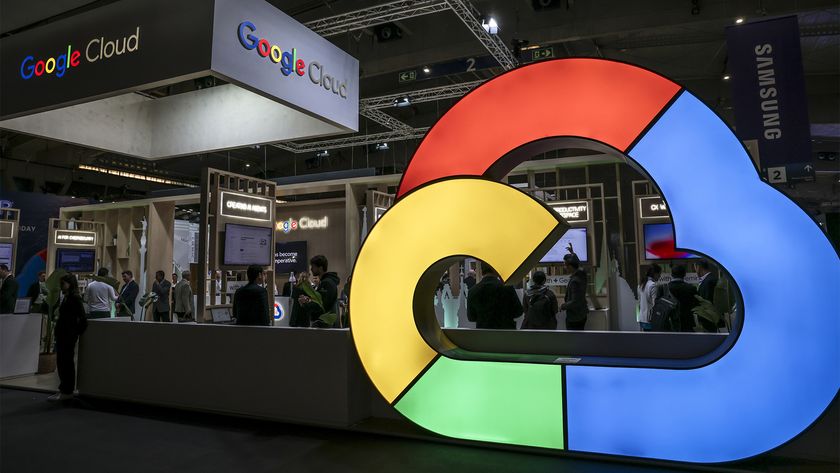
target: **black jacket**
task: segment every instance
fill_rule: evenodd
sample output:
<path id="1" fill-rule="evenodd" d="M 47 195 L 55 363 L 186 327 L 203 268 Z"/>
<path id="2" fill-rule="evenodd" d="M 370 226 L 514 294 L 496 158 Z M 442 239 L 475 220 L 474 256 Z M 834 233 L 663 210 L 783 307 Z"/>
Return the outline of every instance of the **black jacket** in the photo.
<path id="1" fill-rule="evenodd" d="M 718 278 L 713 274 L 709 273 L 703 280 L 699 285 L 697 291 L 698 295 L 709 302 L 713 302 L 714 292 L 718 282 Z"/>
<path id="2" fill-rule="evenodd" d="M 588 282 L 588 278 L 585 271 L 578 269 L 571 276 L 565 292 L 564 303 L 560 308 L 566 311 L 566 320 L 570 322 L 582 322 L 586 320 L 589 311 L 588 304 L 586 300 L 586 290 Z"/>
<path id="3" fill-rule="evenodd" d="M 493 275 L 486 276 L 469 291 L 467 303 L 468 313 L 468 319 L 476 323 L 476 328 L 483 329 L 516 329 L 515 319 L 522 315 L 522 306 L 513 287 L 504 285 L 498 277 Z"/>
<path id="4" fill-rule="evenodd" d="M 271 317 L 269 310 L 268 298 L 266 289 L 252 282 L 236 290 L 233 300 L 233 315 L 236 319 L 236 325 L 261 325 L 266 326 L 271 325 Z"/>
<path id="5" fill-rule="evenodd" d="M 136 281 L 132 280 L 128 284 L 124 284 L 119 294 L 118 303 L 125 305 L 132 314 L 135 309 L 135 304 L 137 296 L 139 292 L 139 287 Z"/>
<path id="6" fill-rule="evenodd" d="M 696 299 L 697 291 L 694 286 L 680 279 L 676 279 L 668 283 L 668 288 L 673 296 L 679 302 L 680 331 L 685 332 L 693 332 L 695 324 L 692 309 L 699 303 Z"/>
<path id="7" fill-rule="evenodd" d="M 77 294 L 65 296 L 58 309 L 59 313 L 55 328 L 56 339 L 65 339 L 74 337 L 84 332 L 87 326 L 87 320 L 85 311 L 81 296 Z"/>
<path id="8" fill-rule="evenodd" d="M 10 314 L 14 312 L 17 297 L 19 289 L 19 285 L 13 275 L 9 274 L 0 287 L 0 313 L 5 314 Z"/>
<path id="9" fill-rule="evenodd" d="M 309 317 L 304 309 L 300 304 L 298 300 L 299 296 L 304 293 L 295 285 L 290 288 L 290 296 L 289 308 L 291 312 L 289 324 L 292 327 L 310 327 L 310 322 Z M 306 281 L 304 284 L 308 284 Z"/>
<path id="10" fill-rule="evenodd" d="M 316 290 L 321 296 L 323 305 L 323 309 L 314 302 L 310 302 L 303 307 L 305 313 L 311 322 L 318 320 L 321 315 L 325 313 L 333 313 L 338 314 L 338 309 L 337 305 L 338 297 L 338 285 L 340 280 L 336 272 L 327 272 L 321 276 L 319 285 Z"/>

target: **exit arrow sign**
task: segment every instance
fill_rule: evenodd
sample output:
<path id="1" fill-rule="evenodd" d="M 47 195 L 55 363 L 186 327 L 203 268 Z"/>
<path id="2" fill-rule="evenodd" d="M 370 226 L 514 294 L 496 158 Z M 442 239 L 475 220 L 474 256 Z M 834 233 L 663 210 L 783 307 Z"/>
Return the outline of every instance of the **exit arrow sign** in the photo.
<path id="1" fill-rule="evenodd" d="M 411 70 L 407 71 L 404 71 L 399 73 L 399 82 L 401 83 L 406 82 L 410 82 L 416 80 L 417 75 L 416 70 Z"/>

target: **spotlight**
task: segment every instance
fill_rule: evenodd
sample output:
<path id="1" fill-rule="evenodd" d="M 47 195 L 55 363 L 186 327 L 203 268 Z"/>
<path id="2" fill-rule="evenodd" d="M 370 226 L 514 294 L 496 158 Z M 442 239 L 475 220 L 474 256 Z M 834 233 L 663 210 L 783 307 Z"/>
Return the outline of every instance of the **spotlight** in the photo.
<path id="1" fill-rule="evenodd" d="M 428 66 L 424 66 L 422 70 L 424 73 L 429 74 L 431 71 L 429 67 Z"/>
<path id="2" fill-rule="evenodd" d="M 382 151 L 389 150 L 389 144 L 386 142 L 382 143 L 379 143 L 375 144 L 375 149 L 378 151 Z"/>
<path id="3" fill-rule="evenodd" d="M 731 76 L 728 74 L 724 74 L 722 78 L 725 82 L 726 81 L 730 80 Z"/>
<path id="4" fill-rule="evenodd" d="M 482 26 L 486 32 L 492 35 L 497 35 L 499 31 L 498 23 L 492 16 L 487 20 L 482 20 Z"/>
<path id="5" fill-rule="evenodd" d="M 315 153 L 315 157 L 319 158 L 323 158 L 331 156 L 328 150 L 320 150 L 322 151 L 318 151 Z"/>
<path id="6" fill-rule="evenodd" d="M 246 168 L 250 168 L 251 164 L 250 166 L 250 163 L 246 163 L 245 166 Z"/>
<path id="7" fill-rule="evenodd" d="M 743 17 L 739 17 L 735 19 L 735 24 L 741 24 L 745 21 Z"/>
<path id="8" fill-rule="evenodd" d="M 410 99 L 408 96 L 404 96 L 406 97 L 395 98 L 393 102 L 393 106 L 398 107 L 406 107 L 410 105 L 411 104 Z"/>

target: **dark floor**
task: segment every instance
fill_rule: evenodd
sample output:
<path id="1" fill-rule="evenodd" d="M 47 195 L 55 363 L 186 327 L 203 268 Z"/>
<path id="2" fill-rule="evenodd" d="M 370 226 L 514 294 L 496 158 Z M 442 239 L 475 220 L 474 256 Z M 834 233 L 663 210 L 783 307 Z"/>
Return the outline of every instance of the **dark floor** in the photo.
<path id="1" fill-rule="evenodd" d="M 587 473 L 591 472 L 652 473 L 687 470 L 603 462 L 397 438 L 354 432 L 306 427 L 91 399 L 76 399 L 63 405 L 45 402 L 47 394 L 3 388 L 0 392 L 0 470 L 4 473 L 46 472 L 59 471 L 63 473 L 134 472 L 225 472 L 366 472 L 518 472 Z M 829 471 L 818 465 L 792 467 L 777 465 L 768 471 Z"/>

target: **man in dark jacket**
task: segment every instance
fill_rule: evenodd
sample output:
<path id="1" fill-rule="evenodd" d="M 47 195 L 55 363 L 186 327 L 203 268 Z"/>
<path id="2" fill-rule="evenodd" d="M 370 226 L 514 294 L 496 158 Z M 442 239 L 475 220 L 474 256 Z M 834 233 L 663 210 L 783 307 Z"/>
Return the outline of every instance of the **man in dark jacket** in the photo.
<path id="1" fill-rule="evenodd" d="M 707 260 L 702 260 L 696 263 L 696 267 L 697 273 L 700 279 L 700 283 L 697 290 L 699 296 L 710 302 L 714 302 L 714 293 L 719 279 L 711 272 L 711 265 Z M 703 317 L 697 317 L 705 332 L 713 333 L 717 333 L 717 325 Z"/>
<path id="2" fill-rule="evenodd" d="M 232 311 L 237 325 L 267 326 L 271 325 L 271 315 L 269 311 L 269 307 L 267 291 L 262 285 L 264 281 L 264 272 L 262 267 L 257 265 L 250 265 L 247 270 L 248 284 L 237 289 L 234 294 Z"/>
<path id="3" fill-rule="evenodd" d="M 10 314 L 14 312 L 16 302 L 19 289 L 19 285 L 17 281 L 10 271 L 9 267 L 5 264 L 0 264 L 0 313 L 5 314 Z"/>
<path id="4" fill-rule="evenodd" d="M 564 256 L 564 263 L 566 267 L 572 271 L 569 282 L 566 288 L 564 299 L 564 303 L 560 306 L 560 310 L 565 310 L 566 314 L 566 321 L 565 319 L 566 330 L 584 330 L 586 323 L 589 309 L 586 299 L 586 291 L 588 280 L 586 272 L 580 269 L 580 262 L 570 243 L 569 248 L 569 253 Z"/>
<path id="5" fill-rule="evenodd" d="M 122 272 L 121 276 L 123 281 L 123 284 L 120 290 L 117 302 L 118 306 L 117 316 L 127 316 L 133 318 L 135 307 L 135 302 L 139 292 L 139 287 L 136 281 L 134 281 L 132 271 L 127 270 Z"/>
<path id="6" fill-rule="evenodd" d="M 316 285 L 315 290 L 321 295 L 322 307 L 308 297 L 302 294 L 297 298 L 304 311 L 308 315 L 312 327 L 323 328 L 330 328 L 336 326 L 338 310 L 338 285 L 340 280 L 336 272 L 328 272 L 328 259 L 323 255 L 317 255 L 310 259 L 310 273 Z"/>
<path id="7" fill-rule="evenodd" d="M 698 303 L 695 297 L 697 291 L 694 286 L 684 281 L 686 273 L 686 267 L 683 265 L 677 265 L 672 268 L 672 278 L 668 285 L 668 289 L 679 304 L 680 332 L 694 332 L 695 322 L 692 310 Z"/>
<path id="8" fill-rule="evenodd" d="M 467 303 L 469 321 L 476 322 L 476 328 L 483 329 L 516 329 L 515 319 L 522 315 L 522 306 L 513 287 L 504 285 L 501 279 L 493 268 L 489 264 L 482 262 L 482 279 L 469 291 Z"/>

